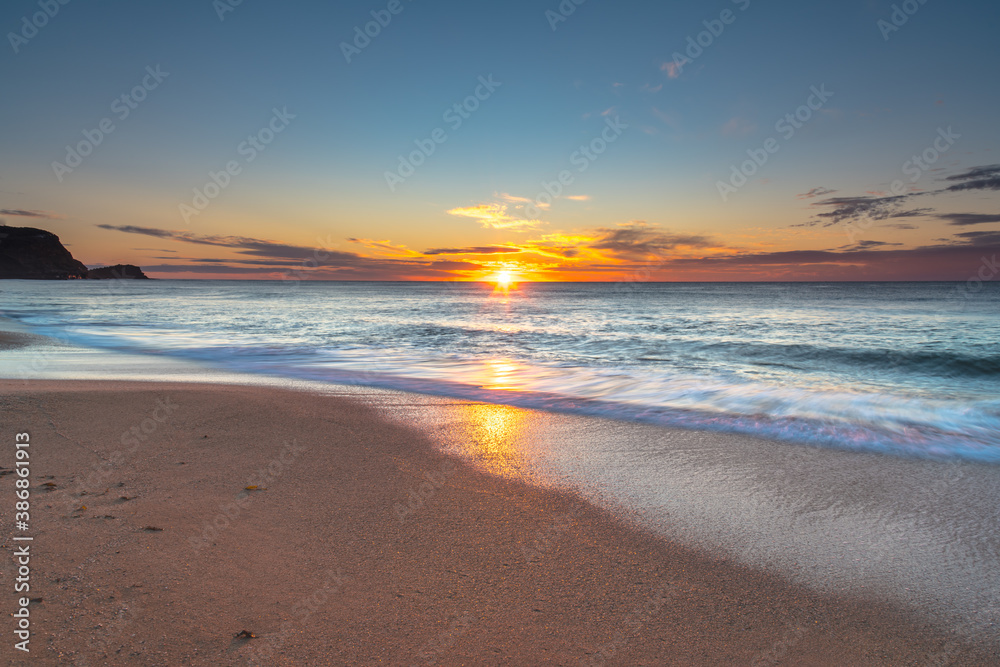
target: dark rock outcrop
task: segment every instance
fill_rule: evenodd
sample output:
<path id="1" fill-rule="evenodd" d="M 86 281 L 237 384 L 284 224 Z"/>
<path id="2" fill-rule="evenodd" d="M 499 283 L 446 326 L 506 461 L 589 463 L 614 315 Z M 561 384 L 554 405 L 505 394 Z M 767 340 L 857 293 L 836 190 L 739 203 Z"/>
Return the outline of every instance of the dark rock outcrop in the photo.
<path id="1" fill-rule="evenodd" d="M 114 266 L 89 269 L 88 279 L 149 279 L 140 268 L 134 265 L 126 264 L 128 265 L 119 264 Z"/>
<path id="2" fill-rule="evenodd" d="M 42 229 L 13 227 L 0 225 L 0 279 L 38 279 L 45 280 L 90 279 L 149 279 L 138 266 L 121 264 L 88 270 L 86 266 L 72 257 L 71 253 L 63 246 L 56 235 Z"/>
<path id="3" fill-rule="evenodd" d="M 71 254 L 60 242 L 58 237 L 50 232 L 38 229 L 0 226 L 0 279 L 37 279 L 60 280 L 86 278 L 89 272 L 86 266 L 73 258 Z"/>

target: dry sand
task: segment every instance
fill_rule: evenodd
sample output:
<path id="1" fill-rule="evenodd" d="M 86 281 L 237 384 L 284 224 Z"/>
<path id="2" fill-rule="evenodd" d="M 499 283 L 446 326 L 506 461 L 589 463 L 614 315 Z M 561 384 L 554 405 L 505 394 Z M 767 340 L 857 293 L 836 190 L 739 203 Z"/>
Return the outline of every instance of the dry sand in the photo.
<path id="1" fill-rule="evenodd" d="M 577 499 L 489 476 L 438 454 L 422 433 L 385 423 L 373 409 L 347 399 L 251 387 L 166 384 L 0 381 L 3 468 L 13 468 L 14 433 L 31 434 L 31 598 L 32 637 L 28 656 L 13 649 L 13 618 L 5 620 L 0 663 L 41 665 L 425 665 L 901 665 L 998 664 L 888 606 L 868 601 L 825 596 L 636 531 Z M 11 529 L 3 533 L 3 608 L 14 609 Z M 13 526 L 14 475 L 0 476 L 0 520 Z M 235 638 L 244 629 L 256 637 Z"/>

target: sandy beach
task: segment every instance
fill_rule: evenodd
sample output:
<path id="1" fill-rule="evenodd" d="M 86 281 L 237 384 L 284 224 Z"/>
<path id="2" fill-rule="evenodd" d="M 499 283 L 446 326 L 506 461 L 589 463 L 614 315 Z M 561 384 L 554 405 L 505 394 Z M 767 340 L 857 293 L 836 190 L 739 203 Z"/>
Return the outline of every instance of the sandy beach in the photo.
<path id="1" fill-rule="evenodd" d="M 0 381 L 4 439 L 12 452 L 15 432 L 31 435 L 31 654 L 14 651 L 9 630 L 0 654 L 12 664 L 275 665 L 533 665 L 621 664 L 640 665 L 897 665 L 996 664 L 997 655 L 985 655 L 894 607 L 863 599 L 819 594 L 775 577 L 649 535 L 578 499 L 483 473 L 436 452 L 426 434 L 386 422 L 376 410 L 353 399 L 255 387 L 111 382 Z M 1 476 L 3 521 L 12 524 L 14 475 Z M 14 575 L 9 532 L 4 535 L 4 573 Z"/>

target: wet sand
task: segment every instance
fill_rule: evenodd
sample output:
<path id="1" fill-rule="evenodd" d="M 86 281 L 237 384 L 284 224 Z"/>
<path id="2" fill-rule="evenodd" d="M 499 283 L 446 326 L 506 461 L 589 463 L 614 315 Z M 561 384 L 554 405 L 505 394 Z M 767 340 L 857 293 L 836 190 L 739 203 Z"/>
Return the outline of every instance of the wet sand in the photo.
<path id="1" fill-rule="evenodd" d="M 895 665 L 998 664 L 1000 655 L 982 655 L 890 604 L 826 594 L 643 533 L 579 499 L 477 471 L 436 451 L 425 433 L 385 421 L 377 410 L 352 399 L 257 387 L 113 382 L 0 381 L 4 457 L 0 467 L 13 468 L 13 434 L 27 430 L 31 436 L 31 598 L 31 654 L 15 652 L 9 619 L 0 659 L 17 664 L 270 665 L 563 665 L 596 664 L 661 665 Z M 14 475 L 0 476 L 0 519 L 13 526 Z M 10 528 L 3 533 L 3 578 L 14 575 Z M 7 608 L 13 608 L 15 595 L 6 584 Z"/>
<path id="2" fill-rule="evenodd" d="M 4 331 L 0 331 L 0 350 L 6 350 L 15 349 L 28 346 L 32 343 L 32 340 L 40 337 Z"/>

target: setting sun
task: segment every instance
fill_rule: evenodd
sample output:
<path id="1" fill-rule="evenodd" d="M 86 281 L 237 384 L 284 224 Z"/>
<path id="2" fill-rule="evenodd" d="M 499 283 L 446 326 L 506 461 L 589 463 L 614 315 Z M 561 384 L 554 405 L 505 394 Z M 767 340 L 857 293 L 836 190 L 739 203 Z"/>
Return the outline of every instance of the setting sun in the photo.
<path id="1" fill-rule="evenodd" d="M 510 287 L 513 281 L 513 278 L 510 272 L 505 271 L 497 274 L 495 280 L 496 284 L 500 287 L 506 289 Z"/>

